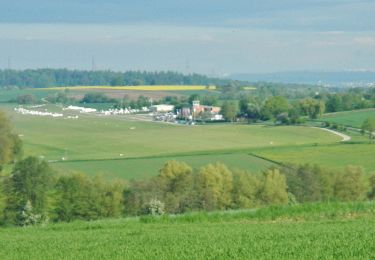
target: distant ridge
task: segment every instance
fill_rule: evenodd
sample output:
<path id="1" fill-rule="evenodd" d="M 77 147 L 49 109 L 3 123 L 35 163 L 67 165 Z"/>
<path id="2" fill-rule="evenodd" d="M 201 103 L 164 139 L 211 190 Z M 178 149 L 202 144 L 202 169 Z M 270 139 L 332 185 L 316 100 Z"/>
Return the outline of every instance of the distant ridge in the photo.
<path id="1" fill-rule="evenodd" d="M 233 74 L 228 77 L 232 78 L 232 79 L 255 82 L 264 81 L 269 82 L 288 83 L 311 84 L 316 84 L 328 86 L 339 87 L 358 87 L 362 86 L 366 87 L 375 86 L 375 71 L 331 71 L 333 72 L 325 71 L 320 72 L 312 71 L 289 71 L 287 72 L 263 73 L 243 73 Z"/>

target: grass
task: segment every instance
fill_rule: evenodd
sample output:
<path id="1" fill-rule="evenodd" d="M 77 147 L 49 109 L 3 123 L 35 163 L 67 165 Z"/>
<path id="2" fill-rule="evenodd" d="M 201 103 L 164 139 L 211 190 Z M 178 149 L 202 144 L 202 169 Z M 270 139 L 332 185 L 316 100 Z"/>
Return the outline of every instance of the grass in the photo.
<path id="1" fill-rule="evenodd" d="M 35 89 L 14 89 L 8 90 L 0 89 L 0 103 L 7 102 L 11 101 L 9 100 L 14 100 L 20 95 L 32 94 L 37 100 L 39 100 L 48 96 L 48 95 L 52 95 L 56 93 L 58 91 L 53 90 L 35 91 Z M 63 91 L 63 89 L 60 89 L 60 91 Z"/>
<path id="2" fill-rule="evenodd" d="M 232 169 L 240 169 L 247 170 L 251 172 L 258 172 L 273 165 L 273 164 L 268 161 L 242 153 L 236 153 L 232 154 L 213 154 L 174 156 L 147 158 L 127 159 L 107 160 L 77 161 L 73 162 L 69 161 L 53 163 L 52 165 L 60 172 L 79 171 L 94 175 L 98 174 L 113 178 L 123 178 L 128 180 L 135 179 L 144 179 L 158 174 L 158 170 L 163 166 L 166 161 L 172 160 L 176 160 L 185 162 L 194 168 L 199 168 L 204 165 L 211 163 L 220 162 L 225 164 Z"/>
<path id="3" fill-rule="evenodd" d="M 361 128 L 361 127 L 363 123 L 366 119 L 371 117 L 375 117 L 375 109 L 366 109 L 362 110 L 348 111 L 343 112 L 331 113 L 326 114 L 321 118 L 319 118 L 319 121 L 324 121 L 338 124 L 342 125 L 351 126 L 357 128 Z"/>
<path id="4" fill-rule="evenodd" d="M 62 170 L 77 170 L 92 173 L 102 172 L 108 174 L 109 170 L 114 176 L 148 176 L 157 173 L 167 159 L 179 159 L 183 154 L 186 161 L 196 167 L 212 162 L 222 161 L 237 169 L 258 170 L 268 166 L 268 162 L 248 156 L 249 150 L 261 147 L 271 147 L 275 149 L 280 146 L 287 145 L 300 145 L 316 143 L 332 143 L 340 140 L 340 138 L 328 132 L 306 127 L 297 127 L 291 126 L 277 127 L 254 125 L 220 124 L 196 126 L 185 126 L 151 122 L 133 121 L 127 120 L 123 117 L 103 117 L 92 115 L 79 114 L 80 118 L 77 120 L 31 116 L 17 114 L 12 110 L 12 106 L 2 106 L 9 114 L 17 132 L 21 134 L 26 155 L 42 156 L 47 160 L 59 160 L 66 156 L 69 162 L 56 164 Z M 46 106 L 49 110 L 55 111 L 61 108 Z M 112 160 L 125 158 L 130 159 L 138 158 L 140 160 Z M 152 165 L 152 169 L 145 165 Z M 84 160 L 80 165 L 79 160 Z"/>
<path id="5" fill-rule="evenodd" d="M 88 117 L 83 116 L 78 120 L 66 120 L 59 118 L 44 118 L 14 115 L 13 119 L 17 132 L 23 135 L 26 154 L 44 155 L 48 160 L 57 160 L 66 155 L 70 160 L 97 159 L 108 159 L 121 158 L 120 154 L 128 158 L 136 157 L 168 155 L 179 153 L 203 151 L 263 147 L 270 147 L 289 144 L 295 145 L 315 142 L 326 143 L 338 140 L 336 136 L 319 130 L 300 127 L 272 127 L 237 125 L 181 126 L 176 125 L 158 124 L 151 122 L 128 121 L 123 119 Z"/>
<path id="6" fill-rule="evenodd" d="M 7 259 L 170 259 L 307 259 L 349 259 L 354 258 L 367 259 L 375 257 L 375 247 L 373 240 L 375 234 L 374 203 L 353 203 L 349 204 L 319 204 L 271 207 L 258 210 L 237 211 L 210 213 L 195 213 L 181 216 L 157 218 L 153 217 L 110 220 L 101 220 L 93 222 L 76 222 L 68 224 L 51 224 L 44 227 L 16 228 L 4 228 L 0 230 L 0 259 Z"/>
<path id="7" fill-rule="evenodd" d="M 299 164 L 303 163 L 316 164 L 334 169 L 342 169 L 349 165 L 354 165 L 361 166 L 368 172 L 375 172 L 375 163 L 374 159 L 375 151 L 375 144 L 365 143 L 339 143 L 341 144 L 309 146 L 289 147 L 281 147 L 277 149 L 264 149 L 253 152 L 254 154 L 282 163 L 294 163 Z"/>
<path id="8" fill-rule="evenodd" d="M 100 89 L 107 90 L 127 90 L 150 91 L 177 91 L 182 90 L 180 91 L 193 90 L 215 90 L 216 88 L 215 86 L 193 85 L 143 85 L 139 86 L 75 86 L 59 87 L 41 88 L 36 90 L 59 90 L 63 89 L 76 90 L 81 90 Z"/>

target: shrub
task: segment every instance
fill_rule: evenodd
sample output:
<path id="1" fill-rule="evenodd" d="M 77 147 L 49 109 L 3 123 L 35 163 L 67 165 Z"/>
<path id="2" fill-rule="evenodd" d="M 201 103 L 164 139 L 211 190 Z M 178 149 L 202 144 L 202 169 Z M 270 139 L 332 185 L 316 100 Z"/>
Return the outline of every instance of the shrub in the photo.
<path id="1" fill-rule="evenodd" d="M 165 213 L 164 208 L 165 208 L 165 204 L 160 201 L 156 199 L 152 199 L 148 204 L 145 209 L 145 213 L 149 215 L 157 216 L 158 215 L 162 215 Z"/>

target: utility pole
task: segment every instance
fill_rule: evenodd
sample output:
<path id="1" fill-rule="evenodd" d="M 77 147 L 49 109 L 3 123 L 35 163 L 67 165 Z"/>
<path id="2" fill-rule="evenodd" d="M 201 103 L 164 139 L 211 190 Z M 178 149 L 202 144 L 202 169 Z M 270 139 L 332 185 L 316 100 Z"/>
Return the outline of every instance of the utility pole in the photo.
<path id="1" fill-rule="evenodd" d="M 7 62 L 7 69 L 10 70 L 11 70 L 11 64 L 12 66 L 11 61 L 11 57 L 8 57 Z"/>
<path id="2" fill-rule="evenodd" d="M 96 71 L 97 67 L 96 69 L 96 65 L 94 57 L 92 57 L 92 71 Z"/>
<path id="3" fill-rule="evenodd" d="M 185 68 L 187 76 L 189 73 L 190 75 L 190 64 L 188 58 L 185 63 Z"/>

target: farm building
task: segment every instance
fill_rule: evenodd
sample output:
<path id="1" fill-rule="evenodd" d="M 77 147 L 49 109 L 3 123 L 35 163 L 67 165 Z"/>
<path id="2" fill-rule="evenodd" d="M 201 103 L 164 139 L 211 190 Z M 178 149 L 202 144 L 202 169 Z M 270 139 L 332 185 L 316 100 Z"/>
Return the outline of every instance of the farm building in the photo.
<path id="1" fill-rule="evenodd" d="M 150 111 L 153 112 L 170 112 L 174 110 L 174 106 L 172 105 L 161 104 L 159 105 L 154 105 L 150 107 Z"/>
<path id="2" fill-rule="evenodd" d="M 196 101 L 193 101 L 193 111 L 196 115 L 197 114 L 204 112 L 209 112 L 213 114 L 219 114 L 222 108 L 214 106 L 210 106 L 200 105 L 200 103 L 197 99 Z"/>

